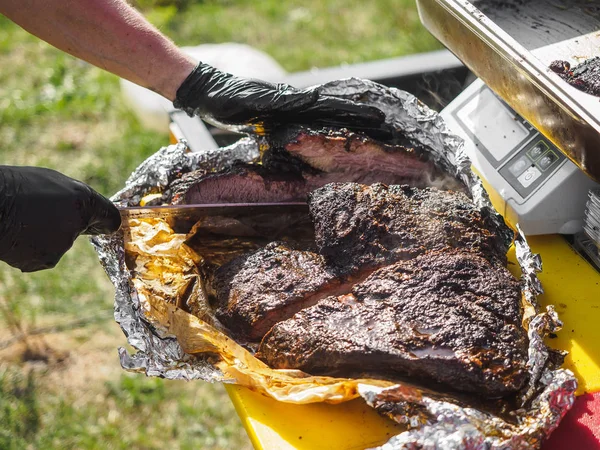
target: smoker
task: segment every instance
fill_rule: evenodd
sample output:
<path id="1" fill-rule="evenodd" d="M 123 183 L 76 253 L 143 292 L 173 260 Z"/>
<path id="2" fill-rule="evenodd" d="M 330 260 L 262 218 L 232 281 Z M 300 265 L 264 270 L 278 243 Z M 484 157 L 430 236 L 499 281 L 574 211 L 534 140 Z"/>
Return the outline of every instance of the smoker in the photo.
<path id="1" fill-rule="evenodd" d="M 482 0 L 477 2 L 464 0 L 416 0 L 422 22 L 449 50 L 337 68 L 292 74 L 282 81 L 302 87 L 351 76 L 370 79 L 409 91 L 441 113 L 452 132 L 462 137 L 476 172 L 481 176 L 496 208 L 511 226 L 520 225 L 534 251 L 542 256 L 543 271 L 539 276 L 545 292 L 540 298 L 542 305 L 555 304 L 565 327 L 550 343 L 552 347 L 569 351 L 565 366 L 579 377 L 580 386 L 574 410 L 564 421 L 544 449 L 588 448 L 600 418 L 582 419 L 586 409 L 600 408 L 600 326 L 600 202 L 600 99 L 572 88 L 549 69 L 553 60 L 565 60 L 575 66 L 582 61 L 600 55 L 600 7 L 597 2 L 582 0 Z M 255 448 L 339 449 L 377 446 L 398 432 L 397 425 L 380 417 L 374 410 L 358 400 L 338 405 L 321 404 L 295 405 L 278 402 L 240 387 L 228 386 L 228 392 Z M 186 139 L 191 150 L 213 148 L 235 141 L 238 136 L 206 126 L 197 118 L 189 118 L 183 112 L 172 110 L 170 127 L 173 140 Z"/>

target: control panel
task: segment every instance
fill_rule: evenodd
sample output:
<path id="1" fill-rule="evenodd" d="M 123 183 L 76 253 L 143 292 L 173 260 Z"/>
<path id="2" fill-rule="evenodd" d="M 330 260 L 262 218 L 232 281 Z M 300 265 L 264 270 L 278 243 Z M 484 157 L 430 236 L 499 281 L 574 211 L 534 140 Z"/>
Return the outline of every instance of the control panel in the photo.
<path id="1" fill-rule="evenodd" d="M 506 220 L 513 225 L 518 224 L 526 234 L 574 234 L 582 231 L 585 206 L 589 190 L 600 186 L 588 177 L 551 142 L 491 91 L 479 78 L 469 86 L 440 113 L 451 131 L 464 139 L 464 147 L 474 167 L 504 203 L 497 207 Z"/>
<path id="2" fill-rule="evenodd" d="M 519 195 L 523 200 L 528 198 L 533 192 L 549 179 L 552 175 L 567 159 L 550 141 L 545 138 L 532 126 L 522 118 L 485 86 L 481 86 L 479 90 L 474 92 L 457 105 L 452 114 L 464 133 L 470 137 L 477 149 Z"/>

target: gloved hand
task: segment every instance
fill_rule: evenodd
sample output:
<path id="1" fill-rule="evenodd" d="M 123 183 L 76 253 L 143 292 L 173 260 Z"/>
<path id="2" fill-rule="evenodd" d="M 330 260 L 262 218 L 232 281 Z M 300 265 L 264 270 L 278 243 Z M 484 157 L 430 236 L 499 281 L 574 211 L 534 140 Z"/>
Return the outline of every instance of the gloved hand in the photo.
<path id="1" fill-rule="evenodd" d="M 113 232 L 119 228 L 121 220 L 118 210 L 110 201 L 93 190 L 89 186 L 50 169 L 31 167 L 0 166 L 0 259 L 24 272 L 31 272 L 54 267 L 80 234 L 100 234 Z"/>
<path id="2" fill-rule="evenodd" d="M 284 84 L 274 84 L 263 81 L 237 77 L 220 71 L 207 64 L 199 63 L 183 83 L 177 91 L 174 106 L 187 112 L 190 116 L 197 115 L 212 123 L 240 125 L 245 124 L 258 124 L 267 128 L 274 124 L 297 123 L 319 123 L 325 125 L 362 129 L 378 128 L 384 121 L 385 115 L 376 108 L 339 98 L 320 95 L 318 91 L 311 89 L 300 90 Z"/>

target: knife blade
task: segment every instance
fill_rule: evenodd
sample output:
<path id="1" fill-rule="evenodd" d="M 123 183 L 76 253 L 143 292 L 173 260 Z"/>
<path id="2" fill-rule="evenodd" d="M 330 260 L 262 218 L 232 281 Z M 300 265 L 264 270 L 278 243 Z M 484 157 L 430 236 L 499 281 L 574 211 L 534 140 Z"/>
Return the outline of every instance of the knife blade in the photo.
<path id="1" fill-rule="evenodd" d="M 126 207 L 119 208 L 122 219 L 122 228 L 127 228 L 131 226 L 131 222 L 135 220 L 151 218 L 163 219 L 172 224 L 173 221 L 196 222 L 205 217 L 218 216 L 222 216 L 236 218 L 256 216 L 267 214 L 269 215 L 301 212 L 308 213 L 308 205 L 304 202 L 282 202 L 280 203 L 240 203 L 206 204 L 173 205 L 161 206 Z"/>

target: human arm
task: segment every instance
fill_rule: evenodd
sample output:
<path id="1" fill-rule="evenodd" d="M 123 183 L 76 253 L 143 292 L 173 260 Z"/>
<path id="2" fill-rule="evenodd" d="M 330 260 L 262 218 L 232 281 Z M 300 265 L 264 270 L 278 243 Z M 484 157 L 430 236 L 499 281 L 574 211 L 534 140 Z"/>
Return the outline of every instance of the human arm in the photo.
<path id="1" fill-rule="evenodd" d="M 315 118 L 339 126 L 376 127 L 383 122 L 383 114 L 376 109 L 338 98 L 320 96 L 316 90 L 298 90 L 290 86 L 240 78 L 222 72 L 209 65 L 195 62 L 123 0 L 0 0 L 0 12 L 33 34 L 64 51 L 144 87 L 154 90 L 188 112 L 216 122 L 230 124 L 263 123 L 274 119 L 286 122 L 305 122 Z"/>
<path id="2" fill-rule="evenodd" d="M 174 100 L 177 89 L 194 68 L 197 63 L 154 27 L 138 12 L 122 0 L 0 0 L 0 12 L 32 34 L 60 49 L 72 55 L 135 83 L 153 90 L 170 100 Z"/>
<path id="3" fill-rule="evenodd" d="M 195 114 L 224 123 L 264 122 L 273 119 L 295 122 L 315 118 L 341 126 L 355 124 L 376 126 L 384 120 L 380 111 L 345 100 L 322 96 L 315 90 L 298 90 L 286 85 L 276 85 L 258 80 L 248 80 L 224 73 L 206 64 L 197 64 L 149 23 L 123 0 L 0 0 L 0 12 L 30 32 L 60 49 L 106 70 L 157 92 L 191 114 Z M 84 232 L 109 232 L 118 229 L 118 211 L 105 199 L 88 187 L 57 173 L 37 172 L 35 168 L 5 168 L 0 193 L 0 259 L 29 272 L 53 266 L 70 247 L 77 236 Z M 98 220 L 110 219 L 111 226 L 91 226 Z M 84 210 L 70 208 L 82 202 L 87 205 Z M 13 192 L 18 192 L 19 201 L 14 201 Z"/>

